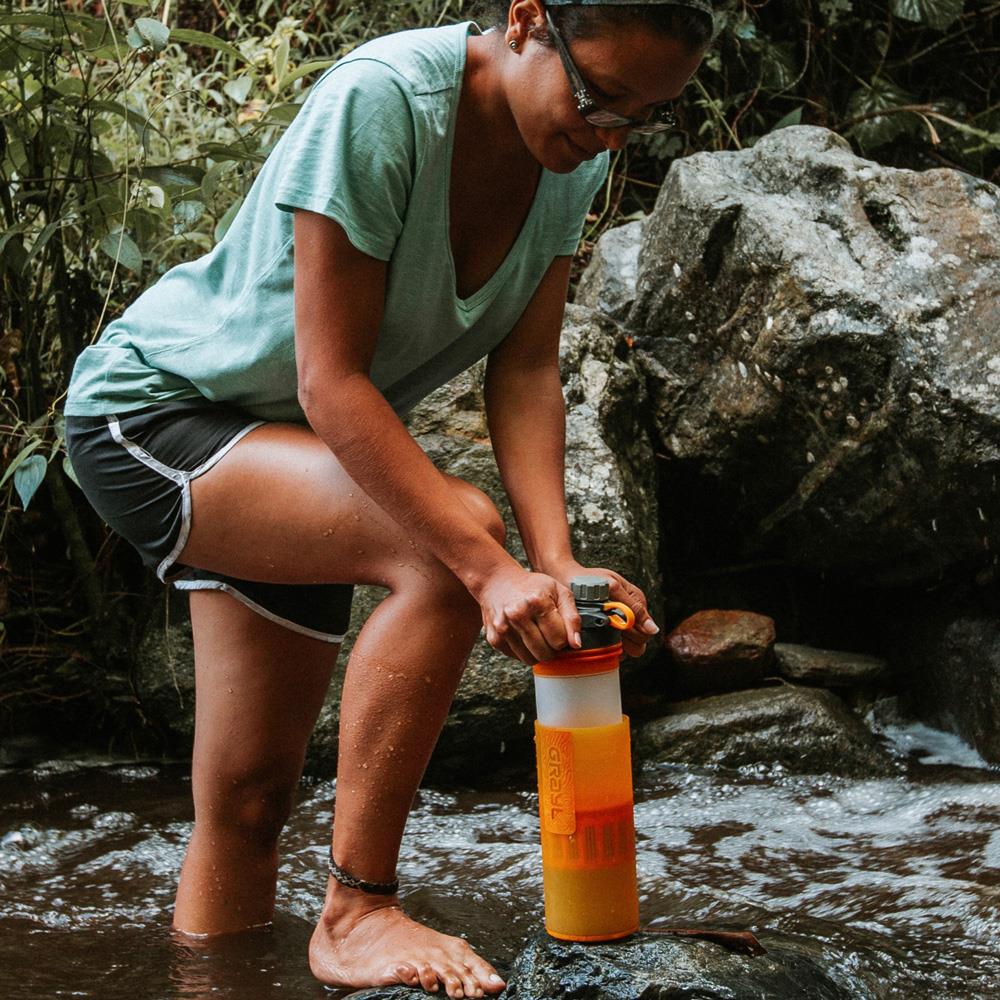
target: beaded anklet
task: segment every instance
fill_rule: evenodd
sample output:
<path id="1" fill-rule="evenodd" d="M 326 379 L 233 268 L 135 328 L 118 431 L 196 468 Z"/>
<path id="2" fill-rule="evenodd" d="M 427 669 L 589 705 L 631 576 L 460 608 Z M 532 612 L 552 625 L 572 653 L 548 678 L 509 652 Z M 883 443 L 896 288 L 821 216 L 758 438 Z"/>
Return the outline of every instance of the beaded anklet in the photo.
<path id="1" fill-rule="evenodd" d="M 358 878 L 337 865 L 333 857 L 333 850 L 331 844 L 329 858 L 329 874 L 337 881 L 347 887 L 369 893 L 381 895 L 393 895 L 398 892 L 399 884 L 398 877 L 390 882 L 371 882 Z"/>

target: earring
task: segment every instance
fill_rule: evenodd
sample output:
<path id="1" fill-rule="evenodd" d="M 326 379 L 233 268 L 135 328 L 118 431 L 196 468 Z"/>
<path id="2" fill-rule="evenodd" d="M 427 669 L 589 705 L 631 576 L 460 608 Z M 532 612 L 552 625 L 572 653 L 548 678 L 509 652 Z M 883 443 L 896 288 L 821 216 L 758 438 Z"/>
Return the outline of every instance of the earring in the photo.
<path id="1" fill-rule="evenodd" d="M 512 39 L 509 43 L 509 48 L 513 51 L 517 51 L 518 47 L 518 42 L 516 39 Z"/>

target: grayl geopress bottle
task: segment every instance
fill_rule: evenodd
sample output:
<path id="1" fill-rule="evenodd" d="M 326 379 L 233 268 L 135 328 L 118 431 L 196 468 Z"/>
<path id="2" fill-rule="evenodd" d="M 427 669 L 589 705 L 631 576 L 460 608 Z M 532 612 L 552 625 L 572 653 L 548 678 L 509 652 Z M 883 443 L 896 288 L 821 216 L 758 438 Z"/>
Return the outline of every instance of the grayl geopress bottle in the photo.
<path id="1" fill-rule="evenodd" d="M 577 941 L 604 941 L 625 937 L 639 928 L 629 724 L 621 709 L 619 666 L 622 647 L 617 633 L 632 626 L 635 616 L 626 605 L 609 601 L 610 583 L 604 576 L 579 576 L 570 582 L 580 615 L 582 648 L 566 650 L 533 668 L 537 711 L 535 730 L 539 791 L 546 930 L 553 938 Z"/>

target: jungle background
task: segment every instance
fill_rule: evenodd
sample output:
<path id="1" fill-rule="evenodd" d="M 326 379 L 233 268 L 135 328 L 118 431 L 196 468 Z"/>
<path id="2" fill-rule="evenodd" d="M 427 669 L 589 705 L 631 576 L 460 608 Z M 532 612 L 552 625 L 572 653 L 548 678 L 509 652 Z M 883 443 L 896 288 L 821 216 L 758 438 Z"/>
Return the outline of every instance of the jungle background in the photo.
<path id="1" fill-rule="evenodd" d="M 134 644 L 167 604 L 131 549 L 107 531 L 87 505 L 65 457 L 60 406 L 75 358 L 123 308 L 168 267 L 208 251 L 225 232 L 262 163 L 324 67 L 366 40 L 390 31 L 476 18 L 476 5 L 462 0 L 349 4 L 231 0 L 0 2 L 0 658 L 0 734 L 72 732 L 93 746 L 136 751 L 156 740 L 134 691 Z M 860 154 L 889 165 L 921 170 L 945 165 L 1000 183 L 1000 0 L 735 0 L 717 4 L 720 32 L 705 65 L 679 105 L 679 131 L 635 139 L 615 156 L 607 184 L 594 203 L 578 256 L 578 273 L 602 231 L 649 211 L 672 160 L 698 151 L 743 149 L 774 129 L 798 123 L 823 125 L 845 136 Z"/>

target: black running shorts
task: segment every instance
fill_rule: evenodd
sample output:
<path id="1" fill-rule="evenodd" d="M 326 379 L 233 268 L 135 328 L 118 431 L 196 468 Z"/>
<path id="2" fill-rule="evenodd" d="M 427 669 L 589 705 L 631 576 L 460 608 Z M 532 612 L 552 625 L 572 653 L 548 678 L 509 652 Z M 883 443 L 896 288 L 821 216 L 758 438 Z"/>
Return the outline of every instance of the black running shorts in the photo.
<path id="1" fill-rule="evenodd" d="M 176 560 L 187 540 L 191 524 L 191 481 L 212 468 L 246 434 L 263 423 L 231 405 L 198 399 L 157 404 L 117 415 L 94 417 L 66 416 L 66 444 L 73 470 L 88 500 L 106 523 L 132 544 L 160 579 L 182 590 L 220 589 L 261 615 L 292 630 L 327 642 L 341 642 L 348 627 L 354 586 L 347 584 L 277 584 L 248 581 L 178 564 Z"/>

